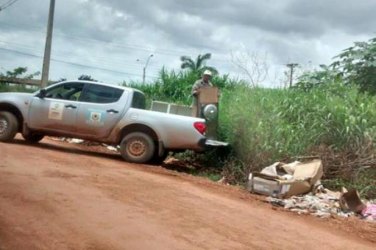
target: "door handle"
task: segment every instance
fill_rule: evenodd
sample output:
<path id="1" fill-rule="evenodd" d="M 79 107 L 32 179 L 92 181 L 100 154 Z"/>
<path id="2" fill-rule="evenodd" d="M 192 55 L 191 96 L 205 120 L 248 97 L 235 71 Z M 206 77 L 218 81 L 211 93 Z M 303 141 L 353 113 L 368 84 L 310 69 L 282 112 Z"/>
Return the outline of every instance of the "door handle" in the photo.
<path id="1" fill-rule="evenodd" d="M 108 113 L 119 113 L 119 111 L 112 109 L 107 110 Z"/>
<path id="2" fill-rule="evenodd" d="M 77 107 L 73 105 L 69 104 L 71 105 L 66 105 L 65 107 L 67 108 L 76 109 Z"/>

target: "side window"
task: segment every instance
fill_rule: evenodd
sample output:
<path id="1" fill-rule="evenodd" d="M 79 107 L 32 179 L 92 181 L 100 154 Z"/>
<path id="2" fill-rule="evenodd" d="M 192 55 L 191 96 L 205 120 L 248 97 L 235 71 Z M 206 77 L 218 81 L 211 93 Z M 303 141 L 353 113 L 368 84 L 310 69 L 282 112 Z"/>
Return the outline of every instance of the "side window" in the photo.
<path id="1" fill-rule="evenodd" d="M 72 83 L 67 83 L 63 84 L 47 89 L 46 98 L 58 99 L 67 100 L 78 101 L 81 95 L 84 85 L 83 83 L 74 83 L 70 82 Z"/>
<path id="2" fill-rule="evenodd" d="M 101 104 L 109 103 L 113 103 L 118 101 L 122 95 L 124 90 L 116 88 L 105 86 L 93 84 L 88 84 L 85 88 L 85 89 L 80 99 L 80 101 L 84 102 L 97 103 L 103 103 Z"/>
<path id="3" fill-rule="evenodd" d="M 143 109 L 145 109 L 146 104 L 145 103 L 145 98 L 144 94 L 143 94 L 139 92 L 135 91 L 133 94 L 132 104 L 132 108 Z"/>

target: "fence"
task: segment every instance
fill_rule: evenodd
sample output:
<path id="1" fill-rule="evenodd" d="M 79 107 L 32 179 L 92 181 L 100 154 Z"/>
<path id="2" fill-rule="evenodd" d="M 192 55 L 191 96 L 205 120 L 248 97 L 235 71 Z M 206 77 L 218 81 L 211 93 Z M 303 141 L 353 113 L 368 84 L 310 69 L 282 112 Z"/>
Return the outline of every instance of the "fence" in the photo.
<path id="1" fill-rule="evenodd" d="M 37 86 L 41 86 L 41 80 L 29 79 L 14 78 L 6 77 L 0 77 L 0 83 L 18 84 L 25 85 Z"/>

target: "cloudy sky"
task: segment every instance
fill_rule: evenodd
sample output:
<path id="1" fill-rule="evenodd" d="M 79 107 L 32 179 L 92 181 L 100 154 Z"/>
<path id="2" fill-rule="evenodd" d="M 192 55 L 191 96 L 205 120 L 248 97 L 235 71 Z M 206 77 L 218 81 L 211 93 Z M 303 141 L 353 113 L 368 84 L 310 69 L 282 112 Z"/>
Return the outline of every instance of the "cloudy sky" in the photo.
<path id="1" fill-rule="evenodd" d="M 262 84 L 266 86 L 280 86 L 287 63 L 299 63 L 303 69 L 310 69 L 322 64 L 329 64 L 334 56 L 357 41 L 365 41 L 376 36 L 375 0 L 251 0 L 231 0 L 227 1 L 207 0 L 74 0 L 56 0 L 50 79 L 55 80 L 61 78 L 74 79 L 83 74 L 90 75 L 97 80 L 114 83 L 142 80 L 142 69 L 148 57 L 153 54 L 146 72 L 146 80 L 151 81 L 156 78 L 162 66 L 176 70 L 180 68 L 180 55 L 186 55 L 195 57 L 199 54 L 210 52 L 213 58 L 207 63 L 217 68 L 221 74 L 229 73 L 232 77 L 247 78 L 244 74 L 232 61 L 241 60 L 245 65 L 248 54 L 260 61 L 266 61 L 270 68 L 268 77 Z M 0 73 L 22 65 L 29 68 L 30 72 L 41 71 L 49 4 L 49 0 L 18 0 L 14 4 L 0 12 Z M 0 0 L 1 6 L 10 0 Z"/>

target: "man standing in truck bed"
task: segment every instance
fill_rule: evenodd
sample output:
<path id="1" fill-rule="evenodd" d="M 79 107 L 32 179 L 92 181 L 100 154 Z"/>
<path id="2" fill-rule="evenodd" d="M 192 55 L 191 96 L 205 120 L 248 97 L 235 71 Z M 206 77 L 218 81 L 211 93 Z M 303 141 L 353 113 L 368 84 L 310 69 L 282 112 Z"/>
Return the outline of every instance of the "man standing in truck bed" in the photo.
<path id="1" fill-rule="evenodd" d="M 201 79 L 197 80 L 194 84 L 192 88 L 193 103 L 192 104 L 192 116 L 196 117 L 199 115 L 197 111 L 198 111 L 197 107 L 198 103 L 198 95 L 201 88 L 213 87 L 213 85 L 210 81 L 210 80 L 212 76 L 212 72 L 209 70 L 205 70 L 203 74 Z"/>

